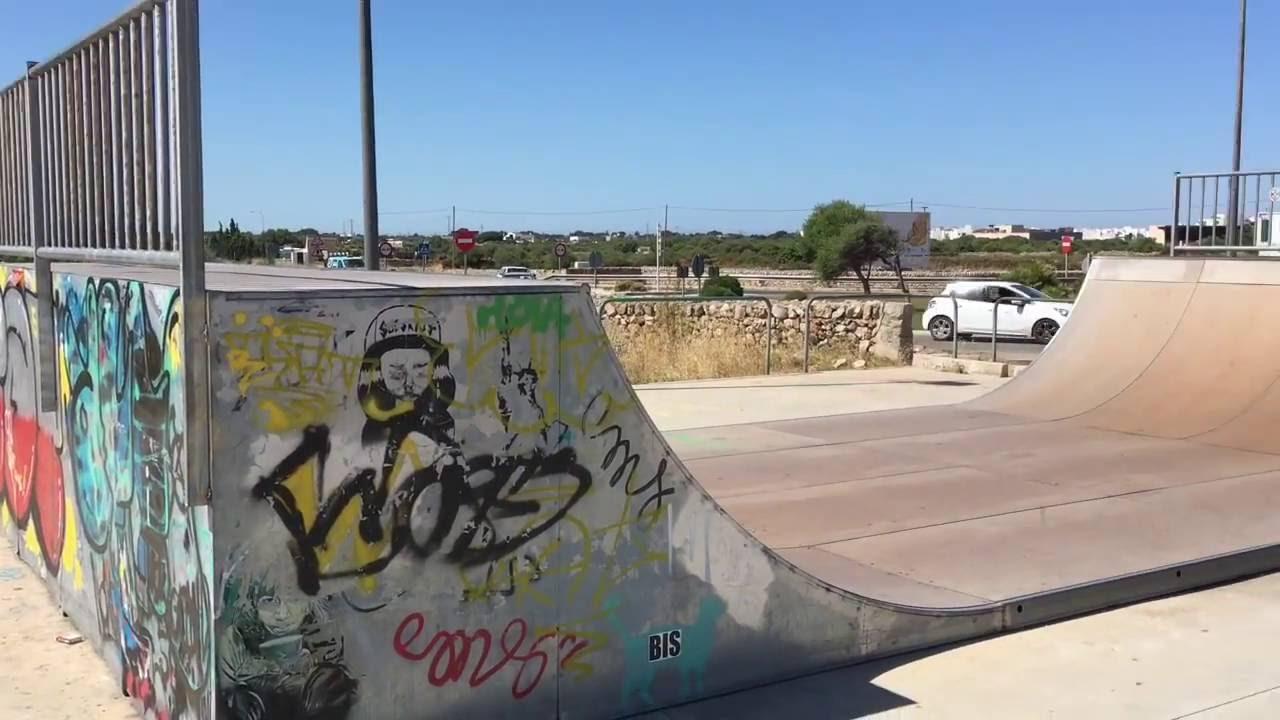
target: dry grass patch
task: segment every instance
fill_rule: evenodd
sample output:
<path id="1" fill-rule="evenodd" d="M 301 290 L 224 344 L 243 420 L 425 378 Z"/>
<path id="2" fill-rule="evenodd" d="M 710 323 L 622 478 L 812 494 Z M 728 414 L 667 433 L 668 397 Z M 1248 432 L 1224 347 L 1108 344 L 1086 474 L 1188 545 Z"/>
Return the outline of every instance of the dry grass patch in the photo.
<path id="1" fill-rule="evenodd" d="M 692 319 L 673 306 L 664 306 L 642 327 L 623 327 L 615 321 L 606 321 L 606 331 L 628 377 L 634 384 L 761 375 L 765 373 L 765 341 L 763 335 L 725 329 L 699 328 Z M 772 364 L 772 373 L 801 372 L 803 365 L 803 345 L 797 341 L 784 344 L 779 341 L 780 332 L 775 328 Z M 813 347 L 810 356 L 811 371 L 832 369 L 837 360 L 844 359 L 848 369 L 857 358 L 853 347 Z M 867 358 L 868 366 L 886 364 Z"/>

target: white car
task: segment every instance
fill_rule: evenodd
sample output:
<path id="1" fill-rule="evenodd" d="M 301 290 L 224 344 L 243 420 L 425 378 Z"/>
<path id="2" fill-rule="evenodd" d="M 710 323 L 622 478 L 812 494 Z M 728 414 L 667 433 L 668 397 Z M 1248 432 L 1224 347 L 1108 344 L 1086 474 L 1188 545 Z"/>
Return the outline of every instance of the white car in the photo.
<path id="1" fill-rule="evenodd" d="M 363 258 L 359 256 L 334 255 L 329 257 L 326 262 L 326 268 L 331 269 L 363 269 L 364 265 Z"/>
<path id="2" fill-rule="evenodd" d="M 950 340 L 954 336 L 991 335 L 997 298 L 1006 298 L 998 304 L 997 334 L 1001 337 L 1027 338 L 1046 344 L 1069 319 L 1072 308 L 1071 303 L 1058 301 L 1031 287 L 1019 283 L 995 281 L 964 281 L 949 283 L 941 294 L 930 299 L 923 317 L 923 325 L 935 340 Z M 958 308 L 958 319 L 954 317 Z"/>
<path id="3" fill-rule="evenodd" d="M 527 279 L 531 280 L 536 279 L 536 274 L 525 267 L 519 266 L 504 266 L 497 272 L 497 277 L 502 278 Z"/>

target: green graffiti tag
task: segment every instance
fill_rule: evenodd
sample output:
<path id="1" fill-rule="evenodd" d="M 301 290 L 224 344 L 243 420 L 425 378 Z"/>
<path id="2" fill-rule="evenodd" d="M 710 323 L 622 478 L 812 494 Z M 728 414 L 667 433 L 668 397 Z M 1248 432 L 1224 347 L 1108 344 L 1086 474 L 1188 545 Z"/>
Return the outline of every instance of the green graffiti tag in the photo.
<path id="1" fill-rule="evenodd" d="M 545 333 L 554 326 L 558 335 L 563 335 L 570 319 L 563 306 L 563 297 L 558 294 L 498 296 L 492 302 L 478 307 L 475 312 L 477 330 L 484 331 L 492 328 L 503 334 L 526 329 L 536 333 Z"/>

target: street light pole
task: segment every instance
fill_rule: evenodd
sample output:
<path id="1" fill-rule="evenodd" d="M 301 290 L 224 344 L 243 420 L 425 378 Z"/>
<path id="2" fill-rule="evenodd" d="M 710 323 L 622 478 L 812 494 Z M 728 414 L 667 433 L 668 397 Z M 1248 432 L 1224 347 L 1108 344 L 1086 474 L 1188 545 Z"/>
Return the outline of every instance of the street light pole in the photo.
<path id="1" fill-rule="evenodd" d="M 359 0 L 360 13 L 361 94 L 363 157 L 364 220 L 364 258 L 365 268 L 378 271 L 380 264 L 378 249 L 379 234 L 378 229 L 376 154 L 374 115 L 372 39 L 371 34 L 371 0 Z"/>
<path id="2" fill-rule="evenodd" d="M 1233 172 L 1239 172 L 1241 164 L 1242 124 L 1246 45 L 1247 0 L 1241 0 L 1239 27 L 1238 60 L 1237 87 L 1234 133 L 1233 163 L 1232 168 Z M 1243 243 L 1237 233 L 1239 201 L 1239 177 L 1233 175 L 1230 182 L 1230 204 L 1228 212 L 1228 244 Z"/>

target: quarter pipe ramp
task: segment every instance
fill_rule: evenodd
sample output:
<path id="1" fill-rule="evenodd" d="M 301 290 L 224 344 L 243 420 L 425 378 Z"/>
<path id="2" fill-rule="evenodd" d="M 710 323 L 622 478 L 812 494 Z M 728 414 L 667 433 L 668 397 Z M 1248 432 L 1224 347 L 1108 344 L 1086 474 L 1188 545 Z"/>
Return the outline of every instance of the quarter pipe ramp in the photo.
<path id="1" fill-rule="evenodd" d="M 1246 308 L 1267 306 L 1280 284 L 1280 266 L 1264 262 L 1102 259 L 1094 263 L 1074 315 L 1036 364 L 1002 388 L 963 405 L 687 430 L 666 438 L 655 429 L 618 365 L 588 296 L 575 287 L 436 275 L 209 266 L 211 388 L 183 388 L 177 277 L 168 271 L 84 265 L 55 267 L 53 288 L 36 288 L 22 267 L 3 267 L 6 350 L 2 365 L 0 524 L 150 716 L 254 718 L 619 717 L 866 659 L 988 634 L 1272 569 L 1278 565 L 1280 443 L 1271 431 L 1280 412 L 1280 331 L 1247 320 Z M 210 393 L 213 488 L 188 489 L 177 461 L 185 446 L 181 409 L 187 392 Z M 54 293 L 56 367 L 40 366 L 30 310 L 37 292 Z M 58 383 L 57 411 L 36 410 L 35 379 Z"/>

